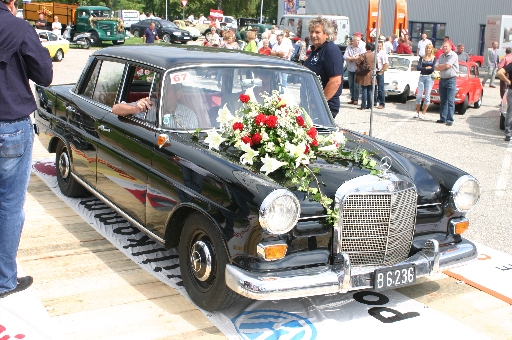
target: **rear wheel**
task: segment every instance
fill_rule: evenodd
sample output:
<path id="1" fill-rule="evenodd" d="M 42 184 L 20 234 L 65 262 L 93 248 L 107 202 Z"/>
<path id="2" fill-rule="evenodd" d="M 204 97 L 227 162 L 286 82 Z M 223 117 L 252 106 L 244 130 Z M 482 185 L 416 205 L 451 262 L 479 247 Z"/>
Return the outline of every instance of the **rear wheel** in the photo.
<path id="1" fill-rule="evenodd" d="M 97 32 L 96 31 L 92 31 L 91 34 L 91 36 L 93 40 L 93 46 L 100 47 L 102 43 Z"/>
<path id="2" fill-rule="evenodd" d="M 198 37 L 193 37 L 192 39 L 193 41 L 197 41 L 198 39 Z"/>
<path id="3" fill-rule="evenodd" d="M 481 67 L 481 62 L 477 61 L 476 64 L 478 67 Z"/>
<path id="4" fill-rule="evenodd" d="M 183 282 L 187 292 L 194 303 L 205 310 L 212 311 L 224 309 L 233 305 L 242 297 L 227 287 L 225 280 L 225 270 L 228 259 L 226 251 L 221 234 L 213 224 L 199 213 L 196 212 L 190 215 L 185 221 L 180 239 L 179 250 L 179 260 Z"/>
<path id="5" fill-rule="evenodd" d="M 59 187 L 61 191 L 65 196 L 72 197 L 85 197 L 90 195 L 89 191 L 86 189 L 79 183 L 75 180 L 71 173 L 71 159 L 69 151 L 66 145 L 60 140 L 57 146 L 56 159 L 56 170 L 57 180 Z"/>
<path id="6" fill-rule="evenodd" d="M 58 62 L 62 61 L 63 57 L 64 59 L 64 54 L 62 50 L 60 49 L 59 49 L 54 56 L 53 60 Z"/>
<path id="7" fill-rule="evenodd" d="M 171 38 L 169 34 L 165 33 L 167 34 L 165 34 L 162 36 L 162 40 L 167 43 L 170 43 L 171 42 Z"/>
<path id="8" fill-rule="evenodd" d="M 406 85 L 403 92 L 400 96 L 400 102 L 405 104 L 407 101 L 410 91 L 410 89 L 409 85 Z"/>
<path id="9" fill-rule="evenodd" d="M 465 99 L 463 103 L 458 105 L 457 106 L 457 110 L 458 114 L 463 115 L 466 113 L 468 106 L 468 102 L 469 94 L 467 94 Z"/>
<path id="10" fill-rule="evenodd" d="M 134 31 L 132 33 L 134 37 L 140 37 L 140 31 L 138 29 L 134 29 Z"/>

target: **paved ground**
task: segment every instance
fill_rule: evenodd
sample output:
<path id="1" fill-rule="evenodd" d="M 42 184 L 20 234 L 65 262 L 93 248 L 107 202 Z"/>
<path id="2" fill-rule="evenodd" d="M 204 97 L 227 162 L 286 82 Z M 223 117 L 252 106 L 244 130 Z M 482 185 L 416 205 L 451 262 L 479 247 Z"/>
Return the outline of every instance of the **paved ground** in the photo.
<path id="1" fill-rule="evenodd" d="M 225 338 L 197 309 L 173 290 L 157 281 L 118 251 L 68 208 L 36 176 L 32 176 L 26 203 L 27 221 L 20 248 L 19 261 L 25 272 L 35 277 L 33 288 L 51 317 L 54 327 L 64 334 L 64 339 L 192 339 Z M 498 128 L 498 90 L 486 87 L 483 106 L 478 110 L 470 108 L 464 116 L 456 116 L 453 127 L 437 124 L 439 109 L 435 106 L 429 109 L 426 120 L 419 121 L 412 118 L 414 105 L 412 100 L 404 104 L 389 102 L 384 110 L 374 111 L 372 135 L 421 151 L 462 168 L 478 178 L 482 186 L 482 198 L 480 204 L 469 214 L 472 224 L 466 236 L 496 249 L 512 254 L 510 236 L 510 219 L 512 208 L 506 198 L 510 197 L 512 144 L 503 142 L 503 133 Z M 502 301 L 446 276 L 442 275 L 416 286 L 401 289 L 400 292 L 465 324 L 493 339 L 512 339 L 512 306 Z M 78 79 L 85 61 L 92 50 L 71 50 L 61 63 L 54 63 L 54 84 L 73 83 Z M 336 122 L 341 126 L 358 131 L 370 131 L 370 111 L 360 111 L 344 103 Z M 48 155 L 37 141 L 33 159 L 40 159 Z M 347 102 L 346 88 L 342 97 L 342 103 Z"/>

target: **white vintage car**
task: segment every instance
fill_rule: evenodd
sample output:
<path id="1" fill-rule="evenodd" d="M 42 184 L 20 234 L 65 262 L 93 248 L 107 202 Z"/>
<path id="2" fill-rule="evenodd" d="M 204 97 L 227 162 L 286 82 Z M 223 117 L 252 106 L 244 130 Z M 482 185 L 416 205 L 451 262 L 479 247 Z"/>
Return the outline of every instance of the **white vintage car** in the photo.
<path id="1" fill-rule="evenodd" d="M 419 60 L 419 56 L 407 55 L 389 55 L 388 60 L 389 64 L 388 69 L 384 74 L 384 85 L 386 96 L 400 96 L 400 100 L 403 104 L 406 102 L 409 96 L 414 96 L 417 86 L 420 74 L 420 71 L 417 71 L 417 65 Z"/>

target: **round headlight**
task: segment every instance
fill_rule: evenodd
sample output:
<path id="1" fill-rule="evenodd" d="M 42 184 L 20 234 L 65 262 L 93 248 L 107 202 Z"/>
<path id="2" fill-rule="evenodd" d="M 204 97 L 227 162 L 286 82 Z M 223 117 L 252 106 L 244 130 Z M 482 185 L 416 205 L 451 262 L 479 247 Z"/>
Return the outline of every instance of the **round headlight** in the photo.
<path id="1" fill-rule="evenodd" d="M 298 199 L 290 192 L 284 189 L 277 189 L 269 194 L 264 200 L 261 205 L 259 213 L 259 219 L 261 227 L 268 232 L 274 234 L 282 234 L 288 232 L 296 225 L 300 212 L 300 205 Z"/>
<path id="2" fill-rule="evenodd" d="M 392 85 L 395 86 L 396 86 L 398 85 L 398 81 L 394 80 L 393 82 L 392 80 Z"/>
<path id="3" fill-rule="evenodd" d="M 452 197 L 455 209 L 462 212 L 467 212 L 476 205 L 480 197 L 480 188 L 479 183 L 476 179 L 468 175 L 466 175 L 459 178 L 455 183 L 452 189 Z"/>

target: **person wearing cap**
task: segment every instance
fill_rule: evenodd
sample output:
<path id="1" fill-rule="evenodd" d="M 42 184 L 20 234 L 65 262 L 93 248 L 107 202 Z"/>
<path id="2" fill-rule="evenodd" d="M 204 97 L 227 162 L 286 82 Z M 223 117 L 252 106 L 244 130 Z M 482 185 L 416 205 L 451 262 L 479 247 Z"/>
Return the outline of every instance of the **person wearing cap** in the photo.
<path id="1" fill-rule="evenodd" d="M 356 32 L 354 35 L 358 41 L 358 47 L 366 51 L 366 45 L 365 41 L 362 40 L 362 34 L 360 32 Z"/>

